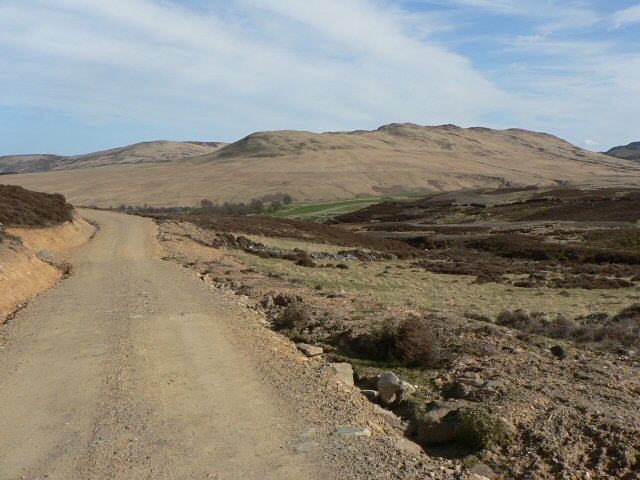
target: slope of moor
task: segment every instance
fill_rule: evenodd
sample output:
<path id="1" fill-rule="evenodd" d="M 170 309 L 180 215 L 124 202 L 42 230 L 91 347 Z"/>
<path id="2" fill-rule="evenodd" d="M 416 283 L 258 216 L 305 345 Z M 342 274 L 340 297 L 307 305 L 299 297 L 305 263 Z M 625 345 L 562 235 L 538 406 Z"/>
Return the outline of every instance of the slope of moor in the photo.
<path id="1" fill-rule="evenodd" d="M 215 201 L 244 201 L 276 193 L 290 193 L 295 200 L 313 201 L 351 198 L 361 195 L 371 196 L 405 191 L 452 190 L 463 188 L 520 185 L 596 184 L 601 185 L 636 184 L 640 179 L 640 167 L 637 163 L 587 151 L 551 135 L 516 129 L 494 130 L 483 128 L 460 128 L 452 125 L 425 127 L 409 124 L 392 124 L 376 130 L 317 134 L 308 132 L 285 131 L 256 133 L 212 153 L 191 158 L 159 163 L 129 164 L 11 176 L 12 183 L 40 190 L 61 192 L 75 204 L 106 206 L 123 203 L 138 205 L 145 203 L 160 206 L 192 205 L 205 198 Z"/>

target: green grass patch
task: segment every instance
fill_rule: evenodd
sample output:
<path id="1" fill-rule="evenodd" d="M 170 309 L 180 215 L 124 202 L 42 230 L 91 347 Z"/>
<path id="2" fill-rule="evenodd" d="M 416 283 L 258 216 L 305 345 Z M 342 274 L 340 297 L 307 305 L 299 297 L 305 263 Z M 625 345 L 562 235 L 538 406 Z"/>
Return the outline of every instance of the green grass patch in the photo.
<path id="1" fill-rule="evenodd" d="M 356 211 L 374 204 L 394 200 L 408 200 L 428 195 L 424 192 L 406 192 L 392 195 L 373 197 L 359 198 L 347 200 L 326 202 L 321 202 L 295 205 L 290 208 L 270 214 L 270 215 L 282 218 L 287 218 L 313 220 L 325 220 L 335 216 Z"/>

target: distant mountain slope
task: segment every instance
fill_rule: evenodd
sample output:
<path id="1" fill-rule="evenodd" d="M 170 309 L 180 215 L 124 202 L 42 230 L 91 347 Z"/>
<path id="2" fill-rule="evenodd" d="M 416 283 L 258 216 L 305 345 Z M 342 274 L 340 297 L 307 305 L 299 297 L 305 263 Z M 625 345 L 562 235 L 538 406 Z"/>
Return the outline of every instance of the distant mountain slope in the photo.
<path id="1" fill-rule="evenodd" d="M 640 161 L 640 142 L 633 142 L 625 146 L 621 146 L 615 147 L 603 153 L 610 156 L 629 160 L 633 160 Z"/>
<path id="2" fill-rule="evenodd" d="M 41 154 L 6 156 L 0 157 L 0 173 L 26 173 L 96 167 L 109 165 L 169 162 L 209 154 L 214 152 L 226 144 L 215 142 L 187 142 L 155 141 L 140 143 L 124 147 L 78 156 L 65 156 Z"/>
<path id="3" fill-rule="evenodd" d="M 376 196 L 403 191 L 454 190 L 465 188 L 531 185 L 640 183 L 640 164 L 584 150 L 552 135 L 517 129 L 495 130 L 484 128 L 462 128 L 451 125 L 427 127 L 410 124 L 391 124 L 372 131 L 317 133 L 294 131 L 259 132 L 202 156 L 151 163 L 131 163 L 6 177 L 10 182 L 40 190 L 62 192 L 75 204 L 118 205 L 122 203 L 134 205 L 194 205 L 204 198 L 216 201 L 244 201 L 277 193 L 289 193 L 294 199 L 307 201 L 344 199 L 359 196 Z M 102 166 L 109 162 L 104 159 L 97 162 Z"/>

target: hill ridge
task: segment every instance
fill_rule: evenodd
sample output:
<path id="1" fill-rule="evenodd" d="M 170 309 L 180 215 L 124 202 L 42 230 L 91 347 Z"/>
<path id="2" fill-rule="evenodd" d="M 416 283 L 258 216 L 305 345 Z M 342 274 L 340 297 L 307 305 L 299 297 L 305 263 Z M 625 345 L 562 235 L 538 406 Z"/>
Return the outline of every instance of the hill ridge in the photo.
<path id="1" fill-rule="evenodd" d="M 106 206 L 128 205 L 183 206 L 196 205 L 203 199 L 219 202 L 246 202 L 252 199 L 287 193 L 297 201 L 320 202 L 350 199 L 360 196 L 377 197 L 383 194 L 406 192 L 454 190 L 472 188 L 535 185 L 543 186 L 568 184 L 613 185 L 640 183 L 640 163 L 588 151 L 552 135 L 520 129 L 495 130 L 482 127 L 465 128 L 449 125 L 425 127 L 413 124 L 390 124 L 374 130 L 317 133 L 291 130 L 256 132 L 221 148 L 186 146 L 205 150 L 204 154 L 175 158 L 155 156 L 151 161 L 141 161 L 133 155 L 115 164 L 102 154 L 93 159 L 100 168 L 78 168 L 77 164 L 69 163 L 74 169 L 62 169 L 41 173 L 9 176 L 10 182 L 40 191 L 61 192 L 75 204 Z M 122 160 L 117 154 L 110 159 Z"/>
<path id="2" fill-rule="evenodd" d="M 602 152 L 606 155 L 618 158 L 629 160 L 640 161 L 640 141 L 636 141 L 628 144 L 629 145 L 614 147 L 606 152 Z"/>
<path id="3" fill-rule="evenodd" d="M 222 142 L 212 142 L 156 140 L 157 141 L 146 141 L 85 154 L 65 156 L 54 154 L 25 154 L 0 156 L 0 173 L 27 173 L 97 167 L 120 164 L 165 162 L 204 155 L 213 152 L 226 144 Z"/>

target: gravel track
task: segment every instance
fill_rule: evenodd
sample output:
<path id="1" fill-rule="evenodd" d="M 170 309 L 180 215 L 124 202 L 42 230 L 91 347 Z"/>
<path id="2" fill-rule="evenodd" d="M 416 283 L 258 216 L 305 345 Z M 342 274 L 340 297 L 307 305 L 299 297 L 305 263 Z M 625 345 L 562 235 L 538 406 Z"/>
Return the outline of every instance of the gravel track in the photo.
<path id="1" fill-rule="evenodd" d="M 306 359 L 288 340 L 264 327 L 262 316 L 230 292 L 213 291 L 191 271 L 162 260 L 152 220 L 106 212 L 84 211 L 83 216 L 101 225 L 95 240 L 73 252 L 74 275 L 32 302 L 1 330 L 0 367 L 0 479 L 198 479 L 202 478 L 267 479 L 425 478 L 449 478 L 451 464 L 438 464 L 421 453 L 397 448 L 400 437 L 382 409 L 366 401 L 356 389 L 345 387 L 323 373 L 321 359 Z M 340 426 L 362 426 L 371 429 L 371 437 L 345 437 L 335 434 Z"/>

